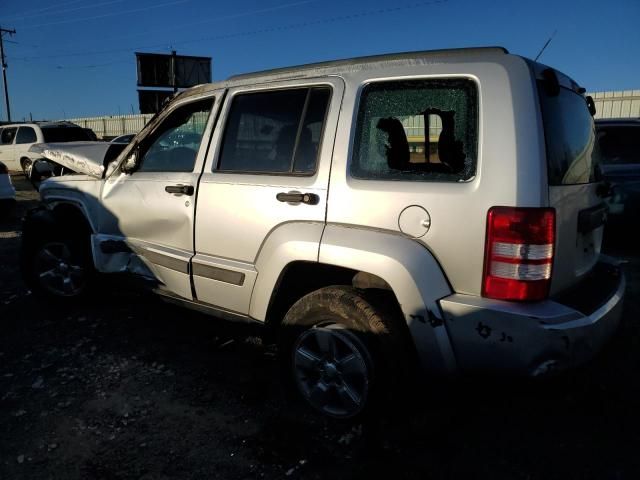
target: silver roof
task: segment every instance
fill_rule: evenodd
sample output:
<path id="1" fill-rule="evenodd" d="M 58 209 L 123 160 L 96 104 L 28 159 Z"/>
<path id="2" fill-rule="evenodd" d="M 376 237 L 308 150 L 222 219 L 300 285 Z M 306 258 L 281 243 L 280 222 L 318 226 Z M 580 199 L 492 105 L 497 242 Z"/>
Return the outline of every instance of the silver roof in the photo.
<path id="1" fill-rule="evenodd" d="M 231 76 L 227 80 L 196 86 L 183 92 L 178 96 L 188 96 L 197 95 L 212 90 L 253 83 L 262 83 L 299 78 L 306 78 L 327 75 L 334 75 L 365 70 L 374 70 L 391 67 L 426 65 L 453 60 L 459 61 L 463 59 L 476 60 L 483 58 L 505 55 L 509 53 L 506 48 L 493 46 L 495 47 L 481 47 L 423 51 L 408 52 L 359 57 L 280 68 Z"/>

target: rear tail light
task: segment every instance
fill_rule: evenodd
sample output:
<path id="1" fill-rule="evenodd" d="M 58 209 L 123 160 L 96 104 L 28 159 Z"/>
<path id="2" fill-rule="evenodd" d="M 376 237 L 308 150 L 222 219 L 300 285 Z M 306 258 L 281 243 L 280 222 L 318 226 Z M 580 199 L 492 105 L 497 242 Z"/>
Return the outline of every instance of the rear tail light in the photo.
<path id="1" fill-rule="evenodd" d="M 505 300 L 528 301 L 542 300 L 547 297 L 551 280 L 555 237 L 555 210 L 551 208 L 532 208 L 494 207 L 489 210 L 487 218 L 487 234 L 482 291 L 483 297 Z"/>
<path id="2" fill-rule="evenodd" d="M 8 170 L 6 166 L 2 163 L 0 163 L 0 174 L 8 174 Z"/>

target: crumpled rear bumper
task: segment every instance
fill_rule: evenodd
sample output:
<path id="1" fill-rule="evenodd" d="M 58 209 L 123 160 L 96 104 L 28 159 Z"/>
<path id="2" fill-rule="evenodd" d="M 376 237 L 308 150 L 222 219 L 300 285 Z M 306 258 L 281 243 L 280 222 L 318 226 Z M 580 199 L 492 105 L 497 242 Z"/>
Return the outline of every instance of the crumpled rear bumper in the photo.
<path id="1" fill-rule="evenodd" d="M 439 301 L 455 353 L 458 368 L 463 371 L 478 371 L 535 376 L 577 366 L 594 357 L 615 331 L 620 321 L 625 287 L 625 278 L 619 268 L 611 263 L 600 262 L 594 270 L 592 275 L 571 292 L 557 298 L 534 303 L 521 303 L 498 301 L 475 296 L 455 294 Z"/>

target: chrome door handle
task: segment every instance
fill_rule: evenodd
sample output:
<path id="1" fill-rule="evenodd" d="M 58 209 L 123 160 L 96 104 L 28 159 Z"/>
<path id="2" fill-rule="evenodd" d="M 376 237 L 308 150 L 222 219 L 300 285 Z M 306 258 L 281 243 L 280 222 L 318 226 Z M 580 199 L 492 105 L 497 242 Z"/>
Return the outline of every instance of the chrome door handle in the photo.
<path id="1" fill-rule="evenodd" d="M 311 193 L 289 192 L 281 192 L 276 195 L 277 200 L 281 202 L 292 203 L 302 203 L 310 205 L 316 205 L 319 201 L 319 196 L 315 194 Z"/>
<path id="2" fill-rule="evenodd" d="M 194 187 L 190 185 L 169 185 L 164 188 L 167 193 L 178 195 L 188 195 L 190 196 L 194 194 Z"/>

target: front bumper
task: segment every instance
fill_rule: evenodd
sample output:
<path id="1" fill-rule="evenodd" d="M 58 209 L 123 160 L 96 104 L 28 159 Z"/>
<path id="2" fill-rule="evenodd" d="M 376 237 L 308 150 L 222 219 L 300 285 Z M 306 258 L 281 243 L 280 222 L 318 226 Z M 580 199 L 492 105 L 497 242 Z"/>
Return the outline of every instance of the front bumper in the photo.
<path id="1" fill-rule="evenodd" d="M 440 303 L 459 369 L 468 372 L 481 371 L 535 376 L 577 366 L 591 359 L 614 333 L 620 320 L 625 288 L 625 278 L 618 266 L 603 262 L 597 265 L 590 278 L 581 283 L 574 291 L 557 298 L 535 303 L 520 303 L 499 301 L 473 296 L 456 294 L 442 299 Z"/>

